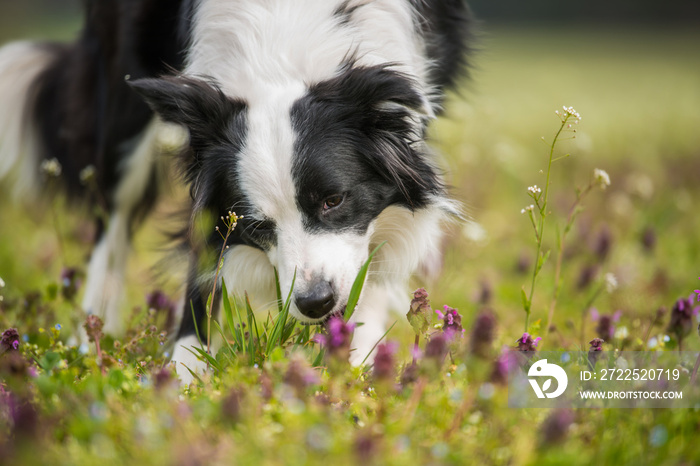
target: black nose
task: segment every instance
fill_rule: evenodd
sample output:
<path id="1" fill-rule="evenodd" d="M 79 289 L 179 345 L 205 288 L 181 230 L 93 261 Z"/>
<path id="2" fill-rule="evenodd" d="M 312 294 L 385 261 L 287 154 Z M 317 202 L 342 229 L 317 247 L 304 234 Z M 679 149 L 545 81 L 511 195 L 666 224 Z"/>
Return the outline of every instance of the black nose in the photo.
<path id="1" fill-rule="evenodd" d="M 321 280 L 312 284 L 306 292 L 296 294 L 295 301 L 298 309 L 303 315 L 314 319 L 323 317 L 331 311 L 332 311 L 335 305 L 335 296 L 331 284 L 327 281 Z"/>

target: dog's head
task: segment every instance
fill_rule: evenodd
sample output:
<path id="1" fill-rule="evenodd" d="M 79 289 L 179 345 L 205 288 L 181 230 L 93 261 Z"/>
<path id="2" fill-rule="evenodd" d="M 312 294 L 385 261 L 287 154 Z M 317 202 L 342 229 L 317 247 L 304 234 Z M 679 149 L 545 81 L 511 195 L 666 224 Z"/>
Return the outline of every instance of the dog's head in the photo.
<path id="1" fill-rule="evenodd" d="M 234 231 L 234 241 L 262 249 L 278 271 L 283 294 L 290 289 L 295 275 L 292 315 L 303 321 L 315 322 L 345 307 L 355 277 L 375 242 L 376 219 L 391 205 L 411 211 L 424 207 L 444 191 L 435 170 L 426 159 L 423 138 L 428 102 L 409 78 L 387 67 L 346 67 L 331 79 L 310 86 L 300 85 L 270 86 L 266 92 L 247 95 L 227 96 L 211 81 L 182 77 L 137 80 L 131 84 L 164 120 L 181 124 L 190 130 L 190 147 L 186 169 L 196 210 L 210 209 L 218 216 L 232 210 L 245 217 Z M 397 224 L 394 228 L 410 227 Z"/>

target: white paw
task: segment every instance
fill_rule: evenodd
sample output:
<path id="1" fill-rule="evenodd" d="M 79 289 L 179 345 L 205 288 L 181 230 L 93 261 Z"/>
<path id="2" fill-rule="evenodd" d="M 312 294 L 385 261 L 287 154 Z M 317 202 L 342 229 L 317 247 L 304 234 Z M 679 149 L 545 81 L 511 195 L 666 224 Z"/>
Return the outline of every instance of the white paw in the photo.
<path id="1" fill-rule="evenodd" d="M 175 364 L 175 369 L 178 377 L 182 385 L 188 385 L 194 381 L 194 377 L 191 373 L 198 374 L 202 374 L 206 371 L 207 365 L 194 354 L 194 347 L 202 348 L 196 336 L 192 335 L 180 339 L 176 342 L 171 361 Z"/>
<path id="2" fill-rule="evenodd" d="M 100 241 L 93 251 L 87 271 L 87 279 L 82 304 L 83 309 L 86 313 L 98 315 L 104 322 L 104 332 L 114 335 L 121 335 L 124 331 L 124 320 L 120 312 L 120 306 L 124 282 L 124 272 L 128 250 L 128 241 L 123 236 L 123 222 L 120 216 L 116 214 L 112 216 L 108 234 Z"/>

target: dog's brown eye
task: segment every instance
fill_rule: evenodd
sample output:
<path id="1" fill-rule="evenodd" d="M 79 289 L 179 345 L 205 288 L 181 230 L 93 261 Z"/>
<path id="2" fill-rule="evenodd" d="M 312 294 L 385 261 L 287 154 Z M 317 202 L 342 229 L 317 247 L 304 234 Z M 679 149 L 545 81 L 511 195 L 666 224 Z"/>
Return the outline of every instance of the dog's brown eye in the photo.
<path id="1" fill-rule="evenodd" d="M 343 195 L 338 194 L 336 195 L 331 196 L 324 201 L 323 210 L 325 211 L 329 210 L 338 206 L 342 203 L 344 199 Z"/>

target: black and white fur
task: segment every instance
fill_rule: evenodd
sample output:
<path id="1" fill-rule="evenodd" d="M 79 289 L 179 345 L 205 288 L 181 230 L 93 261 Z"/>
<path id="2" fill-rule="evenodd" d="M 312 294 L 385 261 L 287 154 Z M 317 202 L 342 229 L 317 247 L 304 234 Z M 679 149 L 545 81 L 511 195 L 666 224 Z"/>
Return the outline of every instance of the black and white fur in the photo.
<path id="1" fill-rule="evenodd" d="M 83 308 L 103 316 L 108 331 L 120 332 L 119 299 L 130 237 L 141 216 L 152 207 L 158 188 L 154 167 L 162 121 L 179 124 L 189 130 L 189 143 L 181 158 L 192 199 L 191 225 L 185 237 L 191 262 L 182 321 L 173 356 L 182 379 L 191 378 L 184 365 L 196 370 L 200 365 L 186 348 L 197 343 L 194 319 L 203 320 L 206 297 L 212 287 L 221 238 L 213 230 L 204 243 L 194 241 L 192 232 L 203 214 L 216 219 L 230 211 L 244 216 L 230 238 L 221 275 L 232 293 L 247 292 L 258 304 L 275 302 L 274 267 L 278 272 L 283 295 L 289 290 L 296 271 L 292 315 L 303 322 L 316 323 L 345 307 L 354 277 L 376 244 L 387 241 L 374 260 L 354 320 L 364 322 L 354 336 L 352 362 L 361 362 L 385 330 L 389 308 L 405 309 L 408 277 L 418 270 L 431 272 L 439 268 L 442 224 L 458 210 L 448 196 L 424 139 L 427 124 L 438 115 L 444 94 L 464 70 L 470 27 L 468 8 L 461 0 L 89 0 L 85 31 L 72 45 L 17 43 L 0 48 L 0 176 L 14 171 L 21 181 L 17 187 L 35 193 L 37 167 L 42 159 L 58 159 L 68 189 L 76 198 L 88 195 L 79 182 L 79 172 L 88 165 L 96 166 L 99 192 L 89 201 L 99 203 L 110 213 L 90 260 Z"/>

